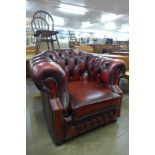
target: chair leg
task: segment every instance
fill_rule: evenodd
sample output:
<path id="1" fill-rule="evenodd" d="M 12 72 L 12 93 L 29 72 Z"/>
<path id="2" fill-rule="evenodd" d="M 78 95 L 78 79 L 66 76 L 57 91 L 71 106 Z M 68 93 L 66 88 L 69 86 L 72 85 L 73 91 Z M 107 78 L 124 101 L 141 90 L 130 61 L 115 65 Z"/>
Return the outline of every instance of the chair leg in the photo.
<path id="1" fill-rule="evenodd" d="M 38 51 L 38 43 L 36 41 L 35 46 L 35 52 L 37 55 Z"/>
<path id="2" fill-rule="evenodd" d="M 56 36 L 55 34 L 57 43 L 59 50 L 60 48 L 60 47 L 57 35 Z"/>
<path id="3" fill-rule="evenodd" d="M 36 41 L 36 45 L 35 50 L 36 54 L 38 54 L 40 50 L 40 46 L 41 42 L 40 38 L 37 38 Z"/>
<path id="4" fill-rule="evenodd" d="M 48 48 L 48 50 L 50 50 L 48 41 L 48 37 L 46 35 L 46 40 Z"/>
<path id="5" fill-rule="evenodd" d="M 51 41 L 52 49 L 54 50 L 53 38 L 51 35 Z"/>

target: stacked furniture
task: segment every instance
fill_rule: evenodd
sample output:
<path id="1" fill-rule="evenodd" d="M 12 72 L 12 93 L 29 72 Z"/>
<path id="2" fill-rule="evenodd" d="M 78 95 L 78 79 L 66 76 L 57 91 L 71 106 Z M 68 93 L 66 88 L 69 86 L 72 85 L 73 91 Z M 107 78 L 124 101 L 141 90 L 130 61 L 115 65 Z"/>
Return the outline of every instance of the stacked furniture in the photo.
<path id="1" fill-rule="evenodd" d="M 41 91 L 43 103 L 43 110 L 47 124 L 49 132 L 55 144 L 59 145 L 63 143 L 69 139 L 87 132 L 96 128 L 117 120 L 121 113 L 122 97 L 123 93 L 119 86 L 119 82 L 120 78 L 124 76 L 125 70 L 125 63 L 121 60 L 117 60 L 100 56 L 96 56 L 92 54 L 86 52 L 78 51 L 74 49 L 59 49 L 61 50 L 45 51 L 40 53 L 34 57 L 30 61 L 30 70 L 31 76 L 37 88 Z"/>
<path id="2" fill-rule="evenodd" d="M 80 44 L 80 43 L 79 39 L 77 39 L 74 32 L 69 30 L 68 29 L 69 39 L 69 47 L 72 48 L 77 45 L 78 47 Z"/>
<path id="3" fill-rule="evenodd" d="M 76 42 L 77 42 L 77 39 L 74 32 L 69 30 L 68 29 L 69 37 L 69 41 Z"/>

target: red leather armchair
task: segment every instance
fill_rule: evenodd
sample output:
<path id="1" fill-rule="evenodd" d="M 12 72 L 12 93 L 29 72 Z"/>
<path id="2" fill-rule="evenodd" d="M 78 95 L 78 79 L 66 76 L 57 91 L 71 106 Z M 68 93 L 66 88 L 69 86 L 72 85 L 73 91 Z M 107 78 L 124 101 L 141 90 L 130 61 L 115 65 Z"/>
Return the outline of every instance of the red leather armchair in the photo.
<path id="1" fill-rule="evenodd" d="M 115 121 L 120 115 L 121 109 L 122 95 L 122 91 L 119 87 L 119 79 L 124 75 L 125 71 L 125 65 L 123 61 L 109 58 L 95 56 L 95 55 L 88 53 L 71 49 L 60 49 L 62 50 L 46 51 L 40 53 L 30 60 L 30 70 L 31 76 L 37 88 L 41 91 L 43 102 L 43 109 L 45 116 L 49 132 L 55 144 L 59 145 L 71 138 L 74 137 L 98 127 L 102 126 L 105 124 Z"/>

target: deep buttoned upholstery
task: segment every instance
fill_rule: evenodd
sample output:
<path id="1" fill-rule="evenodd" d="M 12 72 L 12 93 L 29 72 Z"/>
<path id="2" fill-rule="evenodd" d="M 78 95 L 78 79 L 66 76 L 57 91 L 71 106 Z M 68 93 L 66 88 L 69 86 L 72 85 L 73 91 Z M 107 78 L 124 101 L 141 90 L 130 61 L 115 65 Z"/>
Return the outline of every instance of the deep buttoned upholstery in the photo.
<path id="1" fill-rule="evenodd" d="M 94 55 L 86 52 L 79 51 L 72 49 L 60 49 L 62 50 L 46 51 L 42 52 L 35 56 L 30 62 L 30 70 L 31 76 L 36 86 L 42 93 L 43 105 L 43 109 L 47 123 L 48 129 L 51 136 L 55 144 L 59 144 L 73 137 L 98 127 L 116 120 L 119 115 L 120 117 L 121 108 L 122 92 L 119 86 L 119 82 L 120 78 L 124 75 L 125 71 L 125 65 L 123 61 Z"/>

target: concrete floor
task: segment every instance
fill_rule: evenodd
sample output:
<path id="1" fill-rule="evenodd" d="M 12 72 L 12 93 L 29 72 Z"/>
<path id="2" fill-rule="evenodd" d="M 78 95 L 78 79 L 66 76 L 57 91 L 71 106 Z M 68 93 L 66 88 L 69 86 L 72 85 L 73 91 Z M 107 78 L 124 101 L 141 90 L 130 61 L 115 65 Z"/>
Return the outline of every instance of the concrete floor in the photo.
<path id="1" fill-rule="evenodd" d="M 27 99 L 26 104 L 27 104 L 26 109 L 26 147 L 27 155 L 128 155 L 129 153 L 129 106 L 128 101 L 129 103 L 129 98 L 128 93 L 125 93 L 123 98 L 122 113 L 120 118 L 118 118 L 117 122 L 113 123 L 107 125 L 85 134 L 75 138 L 67 142 L 61 146 L 55 146 L 52 141 L 48 133 L 44 118 L 43 116 L 41 103 L 39 95 L 38 97 L 34 95 L 39 93 L 39 92 L 33 84 L 32 80 L 27 80 L 26 86 L 27 90 L 26 99 Z"/>

